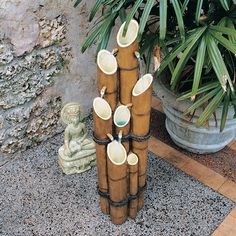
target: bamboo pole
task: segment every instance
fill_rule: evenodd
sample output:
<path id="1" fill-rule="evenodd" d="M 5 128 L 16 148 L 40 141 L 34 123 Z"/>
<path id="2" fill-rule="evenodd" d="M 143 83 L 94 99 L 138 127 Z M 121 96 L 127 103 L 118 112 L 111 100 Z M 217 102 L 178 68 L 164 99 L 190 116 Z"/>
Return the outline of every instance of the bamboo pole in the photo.
<path id="1" fill-rule="evenodd" d="M 108 180 L 109 188 L 110 200 L 115 203 L 119 203 L 123 201 L 127 201 L 127 154 L 125 149 L 123 145 L 119 142 L 115 140 L 112 141 L 112 142 L 108 144 L 107 148 L 108 162 Z M 110 205 L 110 213 L 112 221 L 112 223 L 117 224 L 121 224 L 125 222 L 127 218 L 127 204 L 120 206 L 115 206 L 111 204 Z"/>
<path id="2" fill-rule="evenodd" d="M 131 115 L 129 107 L 133 106 L 131 105 L 133 104 L 122 105 L 121 103 L 116 109 L 114 113 L 113 119 L 116 129 L 116 134 L 118 134 L 121 132 L 124 137 L 130 133 L 130 121 Z M 122 144 L 125 148 L 127 153 L 129 152 L 130 148 L 130 143 L 128 139 L 127 141 L 123 141 Z"/>
<path id="3" fill-rule="evenodd" d="M 97 68 L 98 88 L 99 93 L 105 85 L 106 91 L 104 97 L 104 99 L 108 102 L 111 107 L 112 111 L 114 111 L 116 107 L 117 103 L 117 63 L 116 59 L 112 53 L 106 50 L 100 50 L 97 56 Z"/>
<path id="4" fill-rule="evenodd" d="M 97 139 L 107 139 L 107 135 L 105 134 L 112 132 L 112 113 L 111 109 L 109 105 L 103 98 L 99 97 L 98 97 L 94 99 L 93 104 L 94 129 L 94 134 Z M 96 152 L 97 164 L 98 178 L 98 182 L 99 190 L 102 192 L 108 193 L 107 167 L 107 160 L 106 145 L 98 144 L 96 142 Z M 109 214 L 109 203 L 107 198 L 101 196 L 100 199 L 100 203 L 101 211 L 105 214 Z"/>
<path id="5" fill-rule="evenodd" d="M 137 21 L 131 19 L 126 35 L 122 36 L 125 23 L 122 24 L 118 32 L 117 37 L 118 51 L 117 55 L 117 59 L 119 70 L 119 80 L 120 84 L 119 95 L 120 101 L 122 104 L 126 104 L 131 103 L 132 95 L 132 90 L 139 77 L 139 64 L 135 53 L 139 51 L 138 41 L 137 43 L 137 38 L 139 27 Z"/>
<path id="6" fill-rule="evenodd" d="M 146 135 L 149 131 L 150 127 L 150 114 L 151 108 L 152 88 L 152 84 L 153 78 L 151 74 L 146 74 L 138 81 L 133 89 L 132 94 L 132 105 L 133 103 L 132 112 L 132 133 L 137 136 L 142 136 Z M 139 160 L 139 188 L 143 188 L 145 186 L 146 178 L 147 162 L 148 146 L 148 142 L 147 140 L 140 142 L 133 140 L 132 143 L 132 149 L 134 153 L 138 156 Z M 141 193 L 139 199 L 138 206 L 140 210 L 144 204 L 144 193 Z"/>
<path id="7" fill-rule="evenodd" d="M 134 196 L 137 195 L 138 191 L 138 158 L 136 154 L 132 153 L 130 153 L 127 158 L 128 167 L 129 173 L 129 180 L 128 184 L 129 188 L 129 192 L 130 196 Z M 138 207 L 138 200 L 137 198 L 135 199 L 131 199 L 129 203 L 129 210 L 128 208 L 129 216 L 130 218 L 135 219 L 137 215 Z"/>

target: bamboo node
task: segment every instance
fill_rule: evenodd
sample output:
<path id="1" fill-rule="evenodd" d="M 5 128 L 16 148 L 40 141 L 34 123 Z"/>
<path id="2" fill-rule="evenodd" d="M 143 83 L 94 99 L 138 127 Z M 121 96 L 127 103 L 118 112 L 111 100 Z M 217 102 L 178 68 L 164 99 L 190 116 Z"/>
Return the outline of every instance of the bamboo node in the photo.
<path id="1" fill-rule="evenodd" d="M 126 68 L 119 66 L 119 68 L 120 70 L 129 71 L 137 70 L 139 67 L 139 65 L 136 66 L 131 68 Z"/>

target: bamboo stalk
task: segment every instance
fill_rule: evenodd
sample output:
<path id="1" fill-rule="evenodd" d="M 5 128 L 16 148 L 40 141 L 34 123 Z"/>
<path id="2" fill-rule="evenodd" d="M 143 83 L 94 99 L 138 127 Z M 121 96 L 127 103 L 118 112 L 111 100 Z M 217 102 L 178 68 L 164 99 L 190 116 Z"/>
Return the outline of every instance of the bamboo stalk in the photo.
<path id="1" fill-rule="evenodd" d="M 131 116 L 129 108 L 129 107 L 133 105 L 131 104 L 124 105 L 120 104 L 116 109 L 114 114 L 113 119 L 116 129 L 116 133 L 119 134 L 121 131 L 122 133 L 122 135 L 125 136 L 129 134 L 130 130 L 130 120 Z M 130 143 L 128 139 L 127 141 L 123 141 L 122 144 L 125 148 L 127 153 L 129 152 L 130 148 Z"/>
<path id="2" fill-rule="evenodd" d="M 136 141 L 132 141 L 132 151 L 137 155 L 139 159 L 138 166 L 138 180 L 139 186 L 140 188 L 144 187 L 146 182 L 146 178 L 148 154 L 148 141 L 138 142 Z M 138 205 L 138 209 L 140 210 L 144 205 L 144 192 L 141 192 L 139 196 Z"/>
<path id="3" fill-rule="evenodd" d="M 131 102 L 132 101 L 132 97 L 131 92 L 134 86 L 137 81 L 139 76 L 139 72 L 138 69 L 134 69 L 129 71 L 127 70 L 120 69 L 119 72 L 119 76 L 120 88 L 119 93 L 120 101 L 122 104 L 126 104 Z"/>
<path id="4" fill-rule="evenodd" d="M 93 104 L 94 129 L 94 133 L 96 138 L 99 139 L 107 139 L 107 135 L 105 134 L 113 132 L 112 131 L 112 113 L 111 109 L 109 105 L 103 98 L 98 97 L 94 99 Z M 107 168 L 107 160 L 106 145 L 96 144 L 96 154 L 97 164 L 98 178 L 98 182 L 99 190 L 102 192 L 108 192 Z M 101 211 L 105 214 L 109 214 L 109 203 L 107 198 L 101 196 L 100 199 L 100 203 Z"/>
<path id="5" fill-rule="evenodd" d="M 120 88 L 119 93 L 120 101 L 122 104 L 126 104 L 131 103 L 132 95 L 132 90 L 139 77 L 139 64 L 137 58 L 135 54 L 139 49 L 137 38 L 139 26 L 136 20 L 131 20 L 130 24 L 129 24 L 126 36 L 123 37 L 123 31 L 125 23 L 122 24 L 118 32 L 117 37 L 118 51 L 117 55 L 117 59 L 119 70 Z"/>
<path id="6" fill-rule="evenodd" d="M 115 140 L 112 141 L 112 142 L 108 144 L 107 148 L 108 160 L 108 176 L 109 192 L 111 201 L 118 203 L 123 201 L 127 201 L 127 154 L 125 149 L 123 145 Z M 121 224 L 125 222 L 127 218 L 127 204 L 122 206 L 114 206 L 110 203 L 110 213 L 112 221 L 112 223 L 117 224 Z"/>
<path id="7" fill-rule="evenodd" d="M 138 191 L 138 157 L 134 153 L 130 153 L 127 158 L 128 167 L 129 171 L 129 192 L 130 196 L 132 196 L 137 195 Z M 129 210 L 128 210 L 130 218 L 135 219 L 137 215 L 138 207 L 138 200 L 137 198 L 135 199 L 131 199 L 129 203 Z"/>
<path id="8" fill-rule="evenodd" d="M 98 88 L 99 93 L 105 85 L 106 89 L 106 93 L 105 91 L 104 99 L 108 102 L 111 107 L 112 111 L 114 111 L 116 107 L 117 103 L 117 63 L 116 59 L 113 54 L 106 50 L 102 50 L 98 52 L 97 61 L 97 68 Z"/>
<path id="9" fill-rule="evenodd" d="M 146 74 L 138 81 L 133 89 L 132 94 L 132 105 L 133 103 L 132 112 L 132 131 L 135 135 L 142 136 L 147 134 L 149 130 L 150 126 L 150 113 L 151 109 L 152 89 L 152 84 L 153 78 L 151 74 Z"/>
<path id="10" fill-rule="evenodd" d="M 132 105 L 133 103 L 132 112 L 132 133 L 138 136 L 142 136 L 146 135 L 149 131 L 150 127 L 150 116 L 151 106 L 152 88 L 152 84 L 153 78 L 151 74 L 146 74 L 138 81 L 133 89 L 132 94 Z M 135 154 L 139 157 L 139 188 L 143 188 L 145 186 L 146 178 L 147 161 L 148 147 L 148 142 L 147 140 L 140 142 L 132 140 L 132 149 Z M 144 192 L 140 194 L 138 206 L 139 210 L 143 207 L 144 203 Z"/>

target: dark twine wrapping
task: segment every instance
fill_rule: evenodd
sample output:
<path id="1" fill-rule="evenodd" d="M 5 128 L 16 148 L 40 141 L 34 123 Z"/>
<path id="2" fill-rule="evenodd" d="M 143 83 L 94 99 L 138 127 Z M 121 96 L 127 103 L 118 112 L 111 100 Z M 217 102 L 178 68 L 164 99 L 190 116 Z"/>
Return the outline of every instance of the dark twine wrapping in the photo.
<path id="1" fill-rule="evenodd" d="M 128 205 L 131 200 L 138 199 L 140 194 L 145 191 L 146 187 L 147 187 L 147 183 L 144 183 L 146 184 L 142 187 L 139 187 L 138 191 L 136 195 L 128 195 L 127 200 L 119 202 L 115 202 L 110 199 L 110 196 L 108 192 L 103 192 L 99 190 L 99 187 L 98 190 L 98 194 L 102 197 L 103 197 L 107 198 L 110 204 L 115 207 L 119 207 L 123 206 Z"/>
<path id="2" fill-rule="evenodd" d="M 129 135 L 122 136 L 121 141 L 121 142 L 130 141 L 128 140 L 133 140 L 138 142 L 142 142 L 148 140 L 150 137 L 151 136 L 150 131 L 145 135 L 143 136 L 138 136 L 131 133 L 127 134 Z M 102 139 L 104 140 L 96 138 L 95 134 L 93 132 L 93 139 L 96 143 L 101 145 L 105 145 L 111 142 L 111 140 L 109 139 Z M 114 139 L 118 139 L 118 135 L 113 135 Z"/>

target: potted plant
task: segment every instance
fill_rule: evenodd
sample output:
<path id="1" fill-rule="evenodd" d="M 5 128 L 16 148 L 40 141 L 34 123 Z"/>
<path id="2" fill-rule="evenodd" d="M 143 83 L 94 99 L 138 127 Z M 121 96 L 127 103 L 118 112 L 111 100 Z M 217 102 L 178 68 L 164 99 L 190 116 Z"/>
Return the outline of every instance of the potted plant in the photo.
<path id="1" fill-rule="evenodd" d="M 236 32 L 235 28 L 236 22 L 236 0 L 163 0 L 159 1 L 147 0 L 97 0 L 88 18 L 91 22 L 98 11 L 103 13 L 97 20 L 93 30 L 82 47 L 83 52 L 97 39 L 98 49 L 106 48 L 111 31 L 117 19 L 122 22 L 126 21 L 126 27 L 133 17 L 139 22 L 139 38 L 141 55 L 146 64 L 146 70 L 149 71 L 153 60 L 156 66 L 154 74 L 156 78 L 154 88 L 158 95 L 162 99 L 164 110 L 167 116 L 166 127 L 173 140 L 180 146 L 194 152 L 203 153 L 215 152 L 221 149 L 234 139 L 236 128 L 235 112 L 236 108 L 235 83 L 236 77 Z M 77 0 L 76 4 L 82 1 Z"/>

